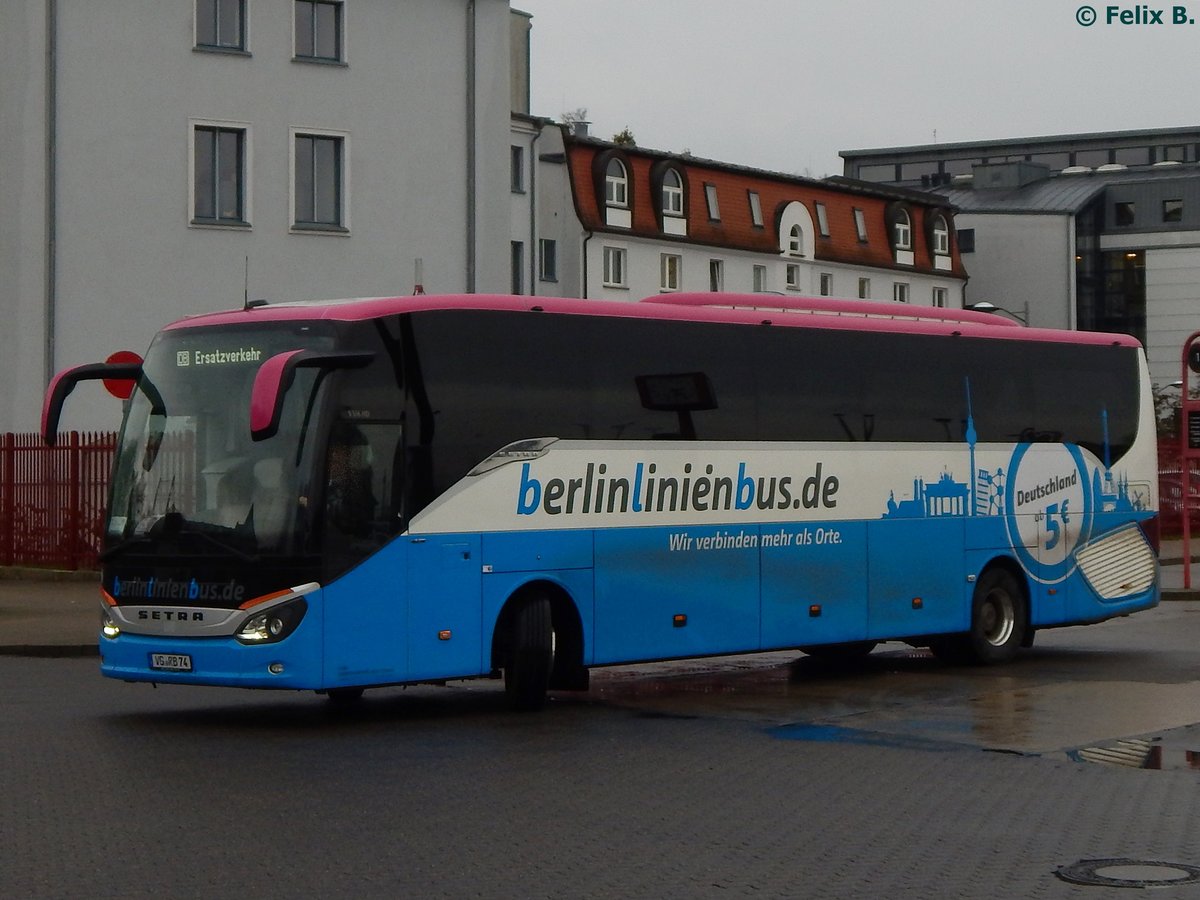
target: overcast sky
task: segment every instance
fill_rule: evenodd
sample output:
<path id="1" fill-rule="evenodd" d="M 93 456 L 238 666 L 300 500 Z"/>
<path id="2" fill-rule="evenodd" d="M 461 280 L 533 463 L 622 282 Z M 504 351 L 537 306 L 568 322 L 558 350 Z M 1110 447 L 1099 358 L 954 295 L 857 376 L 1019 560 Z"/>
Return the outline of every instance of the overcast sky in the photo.
<path id="1" fill-rule="evenodd" d="M 1163 25 L 1105 24 L 1107 5 L 1093 3 L 1098 21 L 1088 28 L 1078 23 L 1079 0 L 825 0 L 513 0 L 513 6 L 533 15 L 531 113 L 561 120 L 563 113 L 586 107 L 594 135 L 607 139 L 627 126 L 641 146 L 782 172 L 820 177 L 842 172 L 839 150 L 1074 133 L 1200 125 L 1200 24 L 1171 25 L 1175 4 L 1127 4 L 1126 10 L 1163 8 Z M 1200 0 L 1190 12 L 1200 21 Z"/>

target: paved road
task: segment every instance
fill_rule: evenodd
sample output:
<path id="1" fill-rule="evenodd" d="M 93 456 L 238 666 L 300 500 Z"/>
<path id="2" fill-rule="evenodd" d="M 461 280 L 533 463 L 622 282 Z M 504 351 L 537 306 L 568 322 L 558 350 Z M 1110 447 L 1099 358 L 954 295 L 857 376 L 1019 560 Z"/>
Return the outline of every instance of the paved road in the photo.
<path id="1" fill-rule="evenodd" d="M 1200 865 L 1200 772 L 1185 768 L 1183 750 L 1200 746 L 1196 652 L 1200 604 L 1176 603 L 1124 621 L 1042 634 L 1034 650 L 1004 669 L 952 669 L 892 644 L 862 667 L 838 670 L 777 655 L 598 672 L 591 695 L 559 698 L 541 715 L 509 714 L 498 684 L 485 681 L 369 693 L 359 709 L 340 715 L 312 695 L 122 685 L 97 677 L 95 660 L 0 657 L 1 897 L 595 897 L 599 898 L 788 897 L 1102 897 L 1114 891 L 1066 884 L 1054 872 L 1079 860 L 1122 857 Z M 1133 736 L 1171 748 L 1169 768 L 1155 771 L 1082 762 L 1073 753 L 1084 746 Z M 1200 898 L 1200 884 L 1156 890 L 1155 897 Z"/>

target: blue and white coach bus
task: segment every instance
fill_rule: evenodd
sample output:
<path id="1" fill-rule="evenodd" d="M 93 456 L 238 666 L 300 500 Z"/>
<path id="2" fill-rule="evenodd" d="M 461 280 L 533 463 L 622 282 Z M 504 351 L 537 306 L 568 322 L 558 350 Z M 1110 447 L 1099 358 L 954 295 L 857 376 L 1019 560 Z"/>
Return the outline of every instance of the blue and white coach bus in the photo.
<path id="1" fill-rule="evenodd" d="M 548 689 L 586 689 L 591 666 L 788 648 L 853 654 L 897 638 L 955 660 L 1003 663 L 1042 628 L 1096 622 L 1158 603 L 1156 445 L 1148 375 L 1142 350 L 1132 337 L 1023 328 L 987 314 L 862 301 L 684 293 L 632 303 L 493 296 L 427 296 L 259 306 L 178 321 L 158 334 L 142 364 L 98 364 L 61 372 L 47 391 L 42 432 L 53 442 L 63 401 L 77 381 L 99 378 L 133 379 L 115 462 L 103 555 L 101 653 L 103 674 L 124 680 L 313 690 L 352 700 L 366 687 L 503 673 L 515 706 L 541 706 Z"/>

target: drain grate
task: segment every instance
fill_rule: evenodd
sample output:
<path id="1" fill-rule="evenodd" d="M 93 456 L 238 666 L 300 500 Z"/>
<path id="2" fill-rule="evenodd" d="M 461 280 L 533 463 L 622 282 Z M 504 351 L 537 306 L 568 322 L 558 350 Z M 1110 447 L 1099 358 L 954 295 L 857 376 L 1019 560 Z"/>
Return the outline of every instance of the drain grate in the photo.
<path id="1" fill-rule="evenodd" d="M 1183 885 L 1200 883 L 1200 867 L 1184 864 L 1119 858 L 1084 860 L 1077 863 L 1059 868 L 1055 874 L 1062 880 L 1078 885 L 1132 888 L 1148 888 Z"/>

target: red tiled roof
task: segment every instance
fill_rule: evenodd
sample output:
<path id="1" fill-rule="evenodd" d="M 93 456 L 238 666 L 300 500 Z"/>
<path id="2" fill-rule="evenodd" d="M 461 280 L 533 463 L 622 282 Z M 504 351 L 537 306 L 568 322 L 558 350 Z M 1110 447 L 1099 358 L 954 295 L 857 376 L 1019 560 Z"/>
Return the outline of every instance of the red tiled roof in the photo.
<path id="1" fill-rule="evenodd" d="M 781 251 L 777 227 L 781 210 L 791 202 L 803 203 L 816 224 L 816 203 L 824 203 L 831 236 L 815 236 L 816 260 L 931 274 L 935 273 L 927 240 L 926 217 L 942 213 L 953 236 L 953 214 L 943 200 L 931 194 L 927 203 L 917 192 L 908 192 L 901 201 L 911 217 L 914 266 L 896 265 L 888 237 L 885 211 L 900 195 L 863 185 L 861 189 L 818 181 L 654 152 L 567 137 L 567 156 L 577 213 L 586 230 L 630 234 L 640 237 L 775 254 Z M 597 156 L 611 150 L 619 151 L 628 169 L 632 228 L 608 227 L 597 194 L 593 163 Z M 662 233 L 656 213 L 657 197 L 652 196 L 651 166 L 668 158 L 685 177 L 688 237 L 676 237 Z M 721 221 L 709 221 L 704 185 L 716 185 Z M 936 273 L 956 278 L 966 278 L 955 240 L 951 240 L 952 270 Z M 759 193 L 764 226 L 752 224 L 748 191 Z M 854 208 L 864 210 L 868 242 L 859 242 L 854 217 Z"/>

